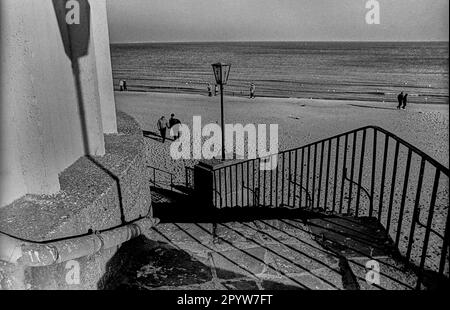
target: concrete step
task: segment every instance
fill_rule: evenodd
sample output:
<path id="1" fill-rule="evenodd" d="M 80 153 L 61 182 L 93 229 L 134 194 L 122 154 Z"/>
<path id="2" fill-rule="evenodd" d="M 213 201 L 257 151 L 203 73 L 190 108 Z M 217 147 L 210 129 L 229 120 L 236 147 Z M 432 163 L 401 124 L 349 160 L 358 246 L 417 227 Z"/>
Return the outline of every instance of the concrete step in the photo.
<path id="1" fill-rule="evenodd" d="M 127 261 L 126 266 L 118 270 L 116 279 L 109 281 L 111 288 L 168 289 L 252 289 L 258 290 L 273 289 L 315 289 L 326 290 L 345 289 L 362 290 L 385 289 L 406 290 L 415 288 L 416 275 L 398 260 L 390 255 L 391 250 L 378 226 L 369 219 L 360 219 L 355 222 L 350 219 L 333 216 L 327 218 L 312 215 L 286 219 L 266 219 L 250 221 L 216 223 L 167 223 L 159 225 L 148 233 L 145 238 L 133 241 L 122 248 L 121 261 Z M 364 223 L 372 224 L 369 229 Z M 371 229 L 375 229 L 376 234 L 372 234 Z"/>

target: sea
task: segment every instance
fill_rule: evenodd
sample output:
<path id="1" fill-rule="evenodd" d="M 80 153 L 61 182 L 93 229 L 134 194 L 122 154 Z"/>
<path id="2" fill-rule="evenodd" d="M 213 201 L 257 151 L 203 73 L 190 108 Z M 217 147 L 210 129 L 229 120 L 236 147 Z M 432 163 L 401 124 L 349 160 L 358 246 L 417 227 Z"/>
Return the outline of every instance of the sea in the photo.
<path id="1" fill-rule="evenodd" d="M 125 79 L 129 90 L 135 91 L 207 94 L 207 84 L 211 83 L 214 87 L 215 81 L 211 64 L 218 62 L 230 63 L 231 69 L 228 82 L 224 89 L 226 96 L 248 96 L 251 82 L 256 85 L 256 96 L 267 97 L 327 99 L 387 102 L 396 102 L 397 94 L 402 91 L 409 94 L 409 103 L 428 103 L 449 104 L 449 42 L 211 42 L 201 43 L 154 43 L 112 44 L 111 51 L 114 86 L 118 89 L 119 80 Z"/>

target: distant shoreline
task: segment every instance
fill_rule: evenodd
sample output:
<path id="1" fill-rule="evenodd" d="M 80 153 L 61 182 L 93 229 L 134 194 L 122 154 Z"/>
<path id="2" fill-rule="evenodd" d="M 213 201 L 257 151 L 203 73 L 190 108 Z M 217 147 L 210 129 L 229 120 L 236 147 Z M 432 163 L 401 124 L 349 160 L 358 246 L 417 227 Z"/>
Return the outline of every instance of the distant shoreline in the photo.
<path id="1" fill-rule="evenodd" d="M 334 135 L 343 132 L 369 125 L 379 126 L 393 133 L 422 150 L 448 168 L 449 156 L 448 143 L 442 143 L 448 140 L 448 106 L 440 104 L 412 104 L 405 110 L 396 110 L 397 102 L 374 102 L 335 100 L 257 97 L 251 100 L 243 97 L 226 97 L 224 103 L 226 123 L 257 124 L 279 124 L 280 150 L 284 150 L 314 142 Z M 156 122 L 161 115 L 169 116 L 172 112 L 184 123 L 190 126 L 194 115 L 200 115 L 204 123 L 220 122 L 220 98 L 196 94 L 151 92 L 115 92 L 115 97 L 117 109 L 129 114 L 136 118 L 143 130 L 156 131 Z"/>
<path id="2" fill-rule="evenodd" d="M 232 64 L 230 78 L 225 88 L 226 96 L 248 96 L 251 82 L 256 84 L 256 95 L 271 98 L 311 98 L 318 99 L 387 102 L 397 102 L 397 96 L 400 92 L 409 93 L 409 103 L 432 103 L 449 104 L 448 81 L 448 43 L 440 41 L 419 42 L 413 41 L 398 42 L 350 41 L 289 41 L 275 42 L 271 41 L 233 42 L 195 42 L 145 43 L 118 45 L 112 45 L 111 52 L 114 84 L 117 88 L 120 79 L 126 79 L 129 90 L 174 93 L 194 93 L 201 94 L 207 92 L 207 83 L 215 84 L 211 64 L 219 60 Z"/>
<path id="3" fill-rule="evenodd" d="M 263 94 L 259 95 L 255 95 L 260 98 L 287 99 L 296 99 L 319 100 L 342 101 L 362 102 L 379 103 L 396 103 L 396 101 L 390 98 L 386 98 L 383 100 L 378 101 L 370 99 L 347 97 L 334 98 L 330 96 L 315 97 L 283 96 L 271 95 Z M 133 92 L 140 93 L 160 93 L 171 94 L 202 95 L 208 97 L 207 91 L 197 90 L 199 89 L 177 88 L 157 88 L 149 90 L 133 87 L 129 87 L 128 91 L 123 91 L 124 94 L 128 92 L 133 93 Z M 233 97 L 248 98 L 248 95 L 242 94 L 242 92 L 229 92 L 225 91 L 224 95 L 228 97 Z M 431 100 L 426 103 L 409 102 L 412 104 L 419 104 L 430 105 L 434 104 L 439 105 L 450 105 L 447 98 L 447 102 L 435 101 Z M 113 90 L 116 92 L 121 93 L 118 87 L 116 85 Z M 419 97 L 422 95 L 415 95 L 413 94 L 409 97 Z"/>

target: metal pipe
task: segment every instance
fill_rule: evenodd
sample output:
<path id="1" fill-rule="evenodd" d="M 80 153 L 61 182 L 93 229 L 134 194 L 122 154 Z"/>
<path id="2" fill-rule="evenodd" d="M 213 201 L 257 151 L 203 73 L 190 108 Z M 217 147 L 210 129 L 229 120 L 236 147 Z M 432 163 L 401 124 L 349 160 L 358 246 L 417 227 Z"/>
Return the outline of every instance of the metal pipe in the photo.
<path id="1" fill-rule="evenodd" d="M 37 242 L 25 241 L 0 232 L 0 260 L 10 263 L 34 267 L 47 266 L 79 258 L 93 254 L 103 249 L 107 249 L 121 244 L 136 237 L 157 224 L 159 220 L 155 218 L 146 217 L 128 224 L 104 231 L 82 236 L 57 241 L 43 242 Z"/>

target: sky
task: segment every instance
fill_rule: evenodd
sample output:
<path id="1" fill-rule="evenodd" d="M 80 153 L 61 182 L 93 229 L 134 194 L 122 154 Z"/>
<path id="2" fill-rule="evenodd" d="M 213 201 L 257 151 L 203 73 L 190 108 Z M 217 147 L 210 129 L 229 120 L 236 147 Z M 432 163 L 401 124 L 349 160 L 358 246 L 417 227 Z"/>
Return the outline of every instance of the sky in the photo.
<path id="1" fill-rule="evenodd" d="M 246 41 L 429 41 L 449 41 L 449 0 L 378 0 L 380 7 L 380 25 L 370 25 L 366 23 L 366 4 L 367 0 L 107 0 L 109 29 L 111 43 L 139 42 Z"/>

